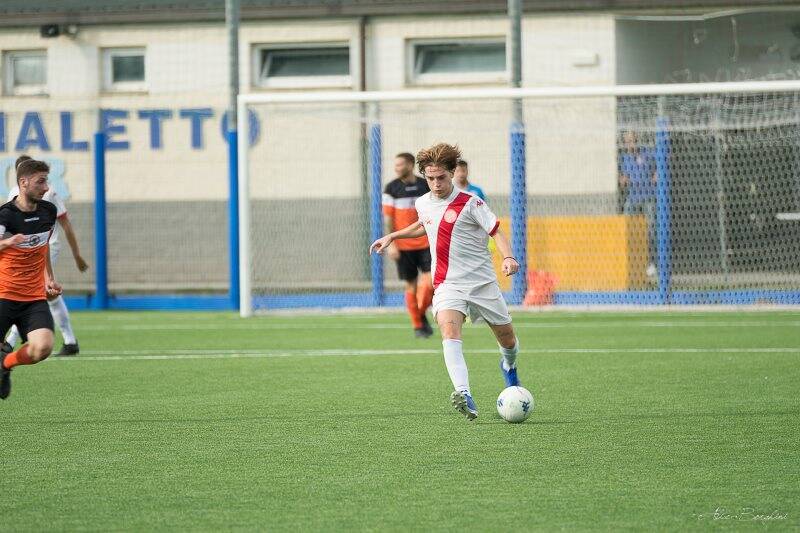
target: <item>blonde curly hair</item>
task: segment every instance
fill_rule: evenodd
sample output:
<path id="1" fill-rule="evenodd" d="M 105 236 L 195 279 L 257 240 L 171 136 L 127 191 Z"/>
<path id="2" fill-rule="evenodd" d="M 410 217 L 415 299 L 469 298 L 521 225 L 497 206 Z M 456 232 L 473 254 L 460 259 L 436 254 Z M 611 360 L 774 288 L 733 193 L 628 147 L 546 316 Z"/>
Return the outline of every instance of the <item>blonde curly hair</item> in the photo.
<path id="1" fill-rule="evenodd" d="M 424 175 L 424 168 L 430 166 L 439 166 L 450 172 L 454 171 L 458 162 L 461 158 L 461 152 L 457 145 L 451 145 L 444 143 L 438 143 L 426 149 L 420 150 L 417 155 L 417 162 L 419 171 Z"/>

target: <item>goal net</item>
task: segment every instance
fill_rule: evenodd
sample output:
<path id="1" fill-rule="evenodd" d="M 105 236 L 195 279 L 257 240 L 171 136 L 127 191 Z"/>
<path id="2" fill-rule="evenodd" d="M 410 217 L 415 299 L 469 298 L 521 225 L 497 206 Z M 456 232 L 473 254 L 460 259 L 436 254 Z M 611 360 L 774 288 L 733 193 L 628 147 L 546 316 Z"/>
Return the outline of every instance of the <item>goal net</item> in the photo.
<path id="1" fill-rule="evenodd" d="M 399 306 L 402 287 L 392 260 L 367 255 L 368 244 L 382 233 L 381 189 L 394 178 L 395 154 L 416 151 L 440 141 L 459 145 L 468 164 L 470 182 L 482 188 L 527 268 L 515 281 L 500 276 L 500 284 L 513 304 L 708 304 L 800 303 L 800 85 L 795 82 L 749 82 L 745 83 L 600 88 L 452 90 L 387 93 L 314 93 L 240 96 L 240 138 L 250 138 L 250 143 L 240 143 L 240 183 L 242 314 L 258 308 Z M 490 250 L 499 267 L 498 252 Z"/>

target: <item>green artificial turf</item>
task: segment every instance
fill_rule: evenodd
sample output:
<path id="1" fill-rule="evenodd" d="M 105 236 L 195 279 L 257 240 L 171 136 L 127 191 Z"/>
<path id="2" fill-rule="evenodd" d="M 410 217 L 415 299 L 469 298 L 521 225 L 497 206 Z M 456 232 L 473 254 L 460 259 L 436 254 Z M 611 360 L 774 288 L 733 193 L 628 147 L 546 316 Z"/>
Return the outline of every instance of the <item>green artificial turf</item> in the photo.
<path id="1" fill-rule="evenodd" d="M 12 397 L 0 404 L 2 451 L 0 530 L 449 530 L 483 531 L 542 530 L 786 530 L 800 528 L 800 312 L 584 314 L 561 313 L 515 314 L 521 346 L 520 377 L 535 397 L 535 411 L 527 423 L 511 426 L 498 417 L 493 404 L 502 387 L 495 344 L 486 326 L 466 326 L 464 340 L 472 388 L 481 416 L 469 423 L 449 406 L 450 386 L 438 338 L 415 339 L 404 315 L 264 316 L 245 320 L 221 313 L 73 313 L 82 355 L 14 369 Z"/>

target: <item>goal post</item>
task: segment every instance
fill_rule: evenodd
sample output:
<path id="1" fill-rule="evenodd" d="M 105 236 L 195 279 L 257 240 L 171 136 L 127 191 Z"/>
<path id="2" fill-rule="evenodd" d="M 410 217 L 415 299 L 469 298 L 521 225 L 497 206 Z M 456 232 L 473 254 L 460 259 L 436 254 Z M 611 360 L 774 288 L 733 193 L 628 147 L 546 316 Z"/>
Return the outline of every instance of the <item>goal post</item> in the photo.
<path id="1" fill-rule="evenodd" d="M 516 277 L 517 286 L 500 279 L 513 303 L 558 304 L 800 303 L 800 227 L 792 214 L 800 211 L 800 80 L 627 86 L 451 89 L 368 92 L 315 92 L 243 94 L 238 101 L 239 248 L 240 310 L 243 317 L 260 308 L 303 307 L 361 307 L 399 304 L 401 287 L 389 261 L 366 256 L 365 241 L 383 232 L 380 199 L 383 186 L 394 177 L 392 166 L 395 153 L 416 151 L 437 141 L 459 144 L 470 167 L 470 180 L 484 189 L 528 270 Z M 512 102 L 523 103 L 524 129 L 513 123 Z M 253 126 L 261 129 L 257 145 L 250 142 Z"/>

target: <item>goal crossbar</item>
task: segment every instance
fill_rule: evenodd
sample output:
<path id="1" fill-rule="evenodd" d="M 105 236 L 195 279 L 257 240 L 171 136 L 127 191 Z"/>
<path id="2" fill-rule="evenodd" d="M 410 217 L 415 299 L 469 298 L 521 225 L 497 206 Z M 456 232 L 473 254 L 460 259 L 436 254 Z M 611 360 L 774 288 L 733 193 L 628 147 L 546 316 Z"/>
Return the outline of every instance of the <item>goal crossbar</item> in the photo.
<path id="1" fill-rule="evenodd" d="M 241 114 L 248 104 L 259 103 L 325 103 L 348 102 L 390 102 L 422 100 L 454 100 L 546 98 L 621 96 L 645 96 L 711 94 L 731 94 L 800 91 L 800 80 L 781 80 L 777 81 L 722 82 L 667 84 L 591 86 L 570 87 L 566 86 L 515 88 L 438 89 L 424 90 L 385 91 L 307 91 L 283 93 L 253 93 L 243 94 L 238 97 L 239 107 L 238 123 L 239 131 L 243 131 L 246 127 Z"/>
<path id="2" fill-rule="evenodd" d="M 248 106 L 253 104 L 358 103 L 401 102 L 431 100 L 478 100 L 495 99 L 504 100 L 527 99 L 607 97 L 641 96 L 710 95 L 800 92 L 800 80 L 779 80 L 775 81 L 753 81 L 669 84 L 589 86 L 573 87 L 558 86 L 548 87 L 505 88 L 444 89 L 389 91 L 305 91 L 277 93 L 251 93 L 239 95 L 237 111 L 238 149 L 238 199 L 240 304 L 240 314 L 248 317 L 252 312 L 252 283 L 250 271 L 251 256 L 248 145 L 250 122 L 248 118 Z"/>

